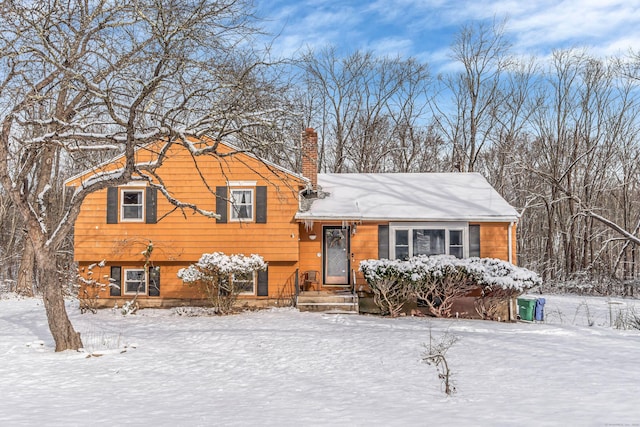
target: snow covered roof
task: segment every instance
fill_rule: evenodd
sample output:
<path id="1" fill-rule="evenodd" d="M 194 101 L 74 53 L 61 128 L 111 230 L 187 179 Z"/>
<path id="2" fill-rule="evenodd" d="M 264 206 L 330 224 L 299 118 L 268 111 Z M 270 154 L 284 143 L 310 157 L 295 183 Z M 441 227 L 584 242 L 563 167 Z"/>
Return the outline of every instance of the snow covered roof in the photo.
<path id="1" fill-rule="evenodd" d="M 520 214 L 478 173 L 397 173 L 375 174 L 346 174 L 318 174 L 318 185 L 322 193 L 328 193 L 324 198 L 320 197 L 312 202 L 309 209 L 297 213 L 296 220 L 358 220 L 429 221 L 516 221 Z"/>

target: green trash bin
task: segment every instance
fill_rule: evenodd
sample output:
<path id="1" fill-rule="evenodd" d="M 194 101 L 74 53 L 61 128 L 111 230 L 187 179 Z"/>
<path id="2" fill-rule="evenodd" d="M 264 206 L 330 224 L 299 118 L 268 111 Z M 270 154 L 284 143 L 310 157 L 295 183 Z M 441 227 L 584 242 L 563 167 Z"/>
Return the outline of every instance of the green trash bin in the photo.
<path id="1" fill-rule="evenodd" d="M 527 297 L 517 298 L 518 309 L 518 313 L 521 320 L 530 321 L 534 321 L 534 314 L 536 303 L 537 298 Z"/>

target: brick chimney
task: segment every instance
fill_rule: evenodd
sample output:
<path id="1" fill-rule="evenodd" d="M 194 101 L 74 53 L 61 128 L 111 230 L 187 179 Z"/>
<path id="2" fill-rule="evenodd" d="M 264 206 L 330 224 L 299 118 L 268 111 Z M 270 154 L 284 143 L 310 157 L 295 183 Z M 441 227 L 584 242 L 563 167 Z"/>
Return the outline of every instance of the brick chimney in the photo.
<path id="1" fill-rule="evenodd" d="M 317 132 L 312 128 L 307 128 L 302 134 L 301 146 L 302 162 L 302 175 L 311 180 L 312 191 L 317 189 L 318 154 L 318 141 Z"/>

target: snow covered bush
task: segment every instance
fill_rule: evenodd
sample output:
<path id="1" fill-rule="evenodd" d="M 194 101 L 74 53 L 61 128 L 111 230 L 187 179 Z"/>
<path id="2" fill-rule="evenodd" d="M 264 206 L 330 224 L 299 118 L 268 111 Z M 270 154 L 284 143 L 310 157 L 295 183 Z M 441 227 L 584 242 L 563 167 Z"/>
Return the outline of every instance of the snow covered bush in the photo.
<path id="1" fill-rule="evenodd" d="M 383 314 L 394 317 L 398 316 L 404 306 L 412 297 L 411 276 L 408 264 L 401 261 L 383 260 L 369 260 L 360 262 L 360 270 L 363 274 L 373 293 L 374 297 L 374 302 L 381 310 Z"/>
<path id="2" fill-rule="evenodd" d="M 483 271 L 481 280 L 479 284 L 481 288 L 481 296 L 474 301 L 476 311 L 482 318 L 495 320 L 500 318 L 500 306 L 507 300 L 515 297 L 530 288 L 541 285 L 542 281 L 537 274 L 525 268 L 518 267 L 508 262 L 502 260 L 490 258 L 476 258 L 472 260 L 482 267 Z"/>
<path id="3" fill-rule="evenodd" d="M 426 305 L 431 315 L 438 317 L 450 317 L 452 305 L 455 300 L 466 295 L 472 290 L 477 288 L 482 275 L 482 269 L 475 263 L 449 255 L 437 255 L 435 256 L 418 256 L 407 261 L 411 266 L 413 291 L 416 299 Z"/>
<path id="4" fill-rule="evenodd" d="M 452 304 L 455 300 L 468 294 L 475 289 L 480 289 L 481 293 L 476 309 L 483 317 L 491 317 L 491 312 L 495 310 L 495 302 L 502 298 L 518 294 L 541 283 L 539 276 L 535 273 L 502 260 L 487 258 L 474 258 L 459 259 L 449 255 L 437 255 L 435 256 L 417 256 L 405 261 L 395 260 L 365 260 L 360 263 L 360 269 L 374 294 L 374 302 L 387 314 L 398 315 L 404 303 L 415 299 L 425 304 L 431 314 L 437 317 L 450 317 Z"/>
<path id="5" fill-rule="evenodd" d="M 494 290 L 501 289 L 522 292 L 535 286 L 541 285 L 542 281 L 540 277 L 536 273 L 525 268 L 516 266 L 508 262 L 502 260 L 491 258 L 469 258 L 470 262 L 481 266 L 482 270 L 482 278 L 480 284 L 489 290 Z"/>
<path id="6" fill-rule="evenodd" d="M 179 269 L 178 276 L 186 284 L 193 286 L 199 286 L 205 293 L 216 313 L 221 314 L 227 314 L 231 312 L 238 295 L 244 289 L 237 284 L 241 282 L 237 278 L 251 276 L 257 271 L 266 269 L 267 265 L 262 257 L 254 254 L 247 256 L 240 254 L 229 255 L 220 252 L 204 253 L 198 262 L 185 269 Z"/>

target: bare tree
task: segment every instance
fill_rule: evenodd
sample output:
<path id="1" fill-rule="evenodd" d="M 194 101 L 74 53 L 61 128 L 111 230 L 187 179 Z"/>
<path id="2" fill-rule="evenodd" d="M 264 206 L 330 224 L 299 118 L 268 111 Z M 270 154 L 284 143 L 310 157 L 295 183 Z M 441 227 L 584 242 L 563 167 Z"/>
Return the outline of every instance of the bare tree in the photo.
<path id="1" fill-rule="evenodd" d="M 635 127 L 637 108 L 630 102 L 630 86 L 616 84 L 617 70 L 580 52 L 565 51 L 555 53 L 555 72 L 549 76 L 553 90 L 549 97 L 553 109 L 541 108 L 536 118 L 544 155 L 540 160 L 536 173 L 550 184 L 544 200 L 548 207 L 548 233 L 555 235 L 554 228 L 558 229 L 563 239 L 548 239 L 547 256 L 551 259 L 563 259 L 562 270 L 569 273 L 585 268 L 594 263 L 594 228 L 590 220 L 608 216 L 611 221 L 617 221 L 615 212 L 607 213 L 611 208 L 609 197 L 617 193 L 616 188 L 620 185 L 613 178 L 620 175 L 613 173 L 617 166 L 614 161 L 621 147 L 630 143 L 636 144 L 634 131 L 628 132 Z M 585 211 L 593 214 L 584 216 Z"/>
<path id="2" fill-rule="evenodd" d="M 451 160 L 456 169 L 462 171 L 475 171 L 479 155 L 485 147 L 491 143 L 494 130 L 497 124 L 497 111 L 503 100 L 503 94 L 501 90 L 503 74 L 512 62 L 508 55 L 510 46 L 504 34 L 504 22 L 494 21 L 491 26 L 482 22 L 470 24 L 462 27 L 451 46 L 451 58 L 463 68 L 460 72 L 440 76 L 444 95 L 450 95 L 453 112 L 444 107 L 450 102 L 439 102 L 436 98 L 432 105 L 439 129 L 446 137 L 452 148 Z"/>
<path id="3" fill-rule="evenodd" d="M 309 91 L 308 106 L 309 116 L 322 124 L 320 131 L 320 169 L 332 172 L 383 172 L 395 169 L 394 162 L 418 162 L 425 142 L 430 135 L 424 122 L 426 118 L 424 108 L 418 107 L 420 101 L 425 102 L 427 89 L 430 81 L 428 67 L 414 59 L 377 57 L 370 52 L 357 51 L 345 57 L 340 57 L 334 48 L 328 48 L 317 53 L 309 52 L 303 57 L 302 64 L 305 74 L 304 81 Z M 410 168 L 404 163 L 403 168 Z"/>
<path id="4" fill-rule="evenodd" d="M 2 189 L 0 189 L 0 286 L 4 282 L 11 283 L 10 290 L 15 291 L 15 286 L 14 282 L 19 263 L 19 255 L 22 244 L 22 236 L 23 236 L 20 218 L 16 213 L 10 199 L 4 196 Z"/>
<path id="5" fill-rule="evenodd" d="M 444 335 L 439 336 L 437 339 L 433 337 L 431 327 L 430 325 L 429 332 L 429 345 L 424 344 L 425 350 L 422 355 L 422 360 L 426 363 L 435 367 L 438 373 L 438 376 L 444 386 L 444 392 L 448 395 L 452 395 L 456 390 L 452 380 L 452 373 L 446 358 L 446 353 L 459 339 L 459 337 L 452 334 L 447 330 Z"/>
<path id="6" fill-rule="evenodd" d="M 271 97 L 274 76 L 265 71 L 266 61 L 251 50 L 256 29 L 249 2 L 242 0 L 224 0 L 213 2 L 202 0 L 141 0 L 85 2 L 3 2 L 0 8 L 0 53 L 0 97 L 2 104 L 0 119 L 0 185 L 22 218 L 28 239 L 34 250 L 50 329 L 58 351 L 83 347 L 81 340 L 69 320 L 64 306 L 63 289 L 55 263 L 56 255 L 67 238 L 79 213 L 82 201 L 92 192 L 134 180 L 146 180 L 179 208 L 200 211 L 195 204 L 173 199 L 154 172 L 171 146 L 180 143 L 194 155 L 215 155 L 217 147 L 197 148 L 188 140 L 208 134 L 213 140 L 251 143 L 258 134 L 246 130 L 274 123 L 282 113 Z M 56 169 L 56 161 L 74 166 L 95 166 L 100 158 L 116 154 L 123 155 L 122 168 L 108 173 L 99 173 L 84 182 L 68 199 L 63 209 L 54 209 L 51 203 L 57 175 L 65 171 Z M 135 149 L 152 142 L 162 142 L 154 162 L 143 165 L 136 165 Z"/>

